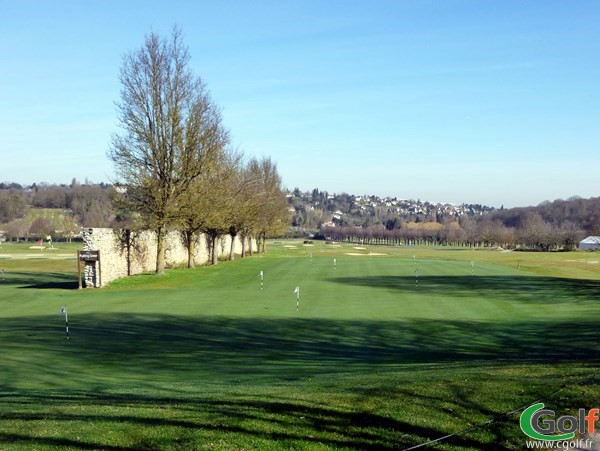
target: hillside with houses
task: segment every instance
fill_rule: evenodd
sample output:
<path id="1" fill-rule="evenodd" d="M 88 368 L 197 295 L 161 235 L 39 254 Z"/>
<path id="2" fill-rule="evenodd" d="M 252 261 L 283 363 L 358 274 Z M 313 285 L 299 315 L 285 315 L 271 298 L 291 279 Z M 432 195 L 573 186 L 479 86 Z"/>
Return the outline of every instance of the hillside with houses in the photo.
<path id="1" fill-rule="evenodd" d="M 493 210 L 492 207 L 476 204 L 457 204 L 426 201 L 393 197 L 381 197 L 374 195 L 355 195 L 343 193 L 333 194 L 315 189 L 304 193 L 297 188 L 287 192 L 290 213 L 292 217 L 292 227 L 299 229 L 317 229 L 321 227 L 352 226 L 368 227 L 376 225 L 382 225 L 391 230 L 400 227 L 402 223 L 436 222 L 440 223 L 455 221 L 462 216 L 480 216 Z"/>
<path id="2" fill-rule="evenodd" d="M 339 240 L 361 241 L 368 240 L 387 244 L 400 242 L 411 243 L 450 244 L 477 246 L 494 246 L 544 251 L 574 249 L 587 235 L 593 242 L 600 233 L 600 198 L 583 199 L 576 196 L 566 200 L 545 201 L 536 206 L 506 209 L 474 204 L 455 204 L 367 195 L 332 194 L 316 189 L 307 193 L 296 189 L 287 193 L 289 213 L 291 217 L 291 235 L 296 236 L 319 236 Z M 595 241 L 590 244 L 590 249 L 599 246 Z"/>

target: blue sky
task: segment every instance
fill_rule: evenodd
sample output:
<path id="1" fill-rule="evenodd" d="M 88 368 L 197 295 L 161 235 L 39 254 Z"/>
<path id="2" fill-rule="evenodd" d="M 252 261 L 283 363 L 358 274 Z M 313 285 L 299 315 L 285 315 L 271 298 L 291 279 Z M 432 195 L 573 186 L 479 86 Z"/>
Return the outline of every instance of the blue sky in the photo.
<path id="1" fill-rule="evenodd" d="M 224 124 L 230 129 L 234 144 L 250 156 L 269 155 L 277 162 L 286 187 L 401 197 L 444 202 L 521 206 L 577 195 L 584 197 L 600 196 L 600 1 L 476 1 L 472 0 L 318 1 L 189 2 L 173 1 L 0 1 L 0 179 L 27 184 L 40 181 L 69 183 L 73 177 L 99 182 L 112 180 L 112 166 L 106 156 L 111 134 L 117 132 L 115 102 L 119 100 L 118 74 L 123 54 L 142 45 L 145 34 L 153 30 L 166 36 L 175 23 L 182 29 L 191 54 L 193 70 L 203 78 L 223 112 Z"/>

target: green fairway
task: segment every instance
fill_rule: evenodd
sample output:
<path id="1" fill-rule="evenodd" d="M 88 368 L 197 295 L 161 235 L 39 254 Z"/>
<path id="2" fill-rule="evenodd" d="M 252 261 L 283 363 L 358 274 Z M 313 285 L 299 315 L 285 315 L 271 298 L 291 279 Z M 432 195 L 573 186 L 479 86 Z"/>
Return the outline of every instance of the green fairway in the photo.
<path id="1" fill-rule="evenodd" d="M 351 244 L 303 246 L 302 241 L 270 243 L 267 254 L 206 268 L 168 271 L 165 276 L 143 275 L 117 281 L 105 289 L 76 291 L 76 262 L 45 260 L 2 260 L 6 275 L 0 285 L 0 449 L 328 449 L 400 449 L 465 429 L 542 398 L 561 415 L 583 408 L 599 407 L 600 384 L 588 378 L 600 368 L 598 334 L 600 286 L 596 253 L 532 254 L 437 248 L 368 247 Z M 461 434 L 436 445 L 436 449 L 522 449 L 526 438 L 519 430 L 517 414 L 490 424 Z M 61 307 L 67 305 L 71 338 L 66 341 Z M 299 310 L 293 289 L 300 287 Z M 260 284 L 259 272 L 264 271 L 264 290 Z"/>

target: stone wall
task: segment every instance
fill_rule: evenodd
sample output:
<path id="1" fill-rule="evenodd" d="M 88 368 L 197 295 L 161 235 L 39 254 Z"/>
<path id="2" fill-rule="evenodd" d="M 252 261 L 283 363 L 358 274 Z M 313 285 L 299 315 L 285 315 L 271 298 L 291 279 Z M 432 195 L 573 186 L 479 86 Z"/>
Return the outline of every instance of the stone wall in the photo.
<path id="1" fill-rule="evenodd" d="M 86 262 L 84 272 L 85 287 L 102 287 L 116 279 L 127 276 L 155 270 L 157 245 L 155 232 L 147 230 L 139 231 L 120 230 L 107 228 L 85 228 L 81 230 L 84 243 L 84 250 L 100 251 L 100 262 Z M 186 266 L 188 261 L 188 252 L 181 233 L 176 231 L 170 231 L 165 238 L 165 263 L 167 267 Z M 194 263 L 199 266 L 206 264 L 209 260 L 209 252 L 207 235 L 197 233 L 195 242 Z M 229 257 L 231 242 L 231 237 L 227 235 L 220 238 L 216 247 L 218 257 Z M 234 252 L 239 256 L 242 252 L 242 243 L 239 235 L 234 241 Z M 251 239 L 251 243 L 247 243 L 246 252 L 251 247 L 256 250 L 256 240 Z"/>

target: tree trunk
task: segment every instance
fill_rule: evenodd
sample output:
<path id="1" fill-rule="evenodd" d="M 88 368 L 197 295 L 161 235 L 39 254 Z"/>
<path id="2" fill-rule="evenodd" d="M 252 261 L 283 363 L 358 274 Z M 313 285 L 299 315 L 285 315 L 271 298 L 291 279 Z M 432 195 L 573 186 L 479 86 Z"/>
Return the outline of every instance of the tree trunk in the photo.
<path id="1" fill-rule="evenodd" d="M 252 241 L 252 237 L 250 234 L 248 237 L 248 252 L 250 256 L 252 256 L 253 250 Z"/>
<path id="2" fill-rule="evenodd" d="M 127 263 L 127 275 L 130 276 L 132 275 L 131 266 L 131 258 L 132 260 L 131 251 L 131 245 L 132 247 L 131 238 L 131 230 L 126 228 L 125 233 L 126 246 L 127 256 L 126 255 Z"/>
<path id="3" fill-rule="evenodd" d="M 157 234 L 157 253 L 156 270 L 156 274 L 163 275 L 165 270 L 165 250 L 164 241 L 165 235 L 163 227 L 158 227 L 156 232 Z"/>
<path id="4" fill-rule="evenodd" d="M 185 233 L 186 237 L 188 253 L 188 260 L 187 267 L 190 268 L 194 268 L 195 266 L 194 258 L 195 248 L 195 244 L 194 233 L 191 231 L 186 231 Z"/>
<path id="5" fill-rule="evenodd" d="M 246 241 L 246 236 L 244 235 L 240 235 L 240 238 L 242 247 L 241 254 L 241 258 L 243 258 L 245 257 Z"/>
<path id="6" fill-rule="evenodd" d="M 235 258 L 235 240 L 237 235 L 235 234 L 230 234 L 231 239 L 230 252 L 230 260 L 234 260 Z"/>
<path id="7" fill-rule="evenodd" d="M 262 235 L 262 252 L 263 254 L 266 253 L 266 232 L 263 232 Z"/>
<path id="8" fill-rule="evenodd" d="M 211 238 L 211 246 L 212 248 L 211 252 L 212 262 L 211 260 L 212 265 L 216 265 L 218 264 L 217 245 L 217 235 L 212 235 Z"/>

